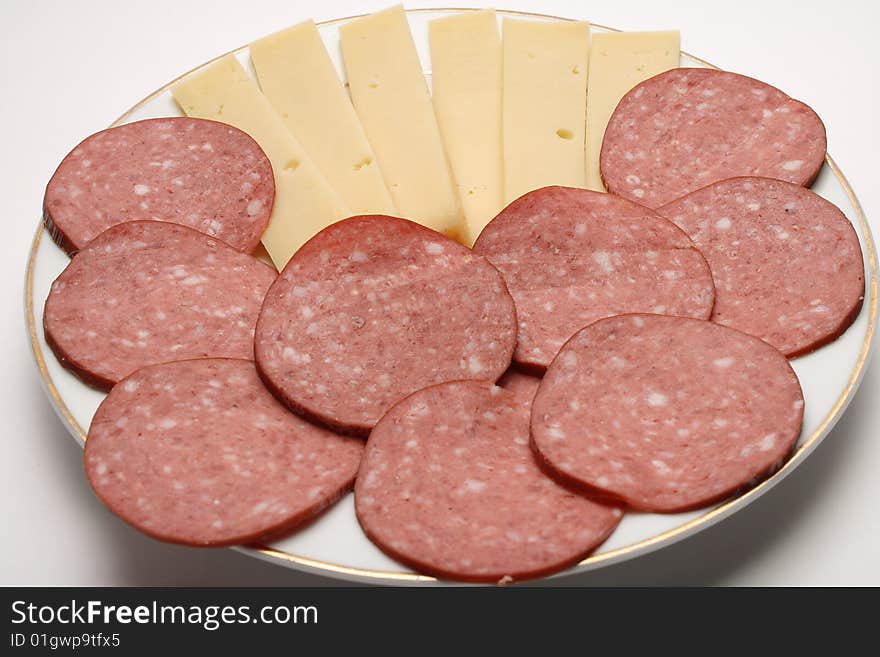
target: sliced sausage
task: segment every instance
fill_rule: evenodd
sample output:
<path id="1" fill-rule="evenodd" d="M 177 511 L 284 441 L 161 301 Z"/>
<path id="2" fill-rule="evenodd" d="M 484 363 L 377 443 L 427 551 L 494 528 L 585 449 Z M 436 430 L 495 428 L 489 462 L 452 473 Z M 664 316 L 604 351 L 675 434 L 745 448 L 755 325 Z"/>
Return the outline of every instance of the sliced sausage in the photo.
<path id="1" fill-rule="evenodd" d="M 576 563 L 603 542 L 619 522 L 622 514 L 618 508 L 601 505 L 560 486 L 541 472 L 529 447 L 529 380 L 521 380 L 518 394 L 484 382 L 466 381 L 441 384 L 416 392 L 393 407 L 377 424 L 370 435 L 355 486 L 355 506 L 359 522 L 369 538 L 386 553 L 420 571 L 450 579 L 504 583 L 549 574 Z"/>
<path id="2" fill-rule="evenodd" d="M 515 308 L 500 274 L 487 260 L 442 235 L 404 219 L 376 215 L 348 218 L 321 231 L 295 254 L 268 293 L 257 326 L 255 351 L 258 367 L 268 386 L 294 410 L 336 429 L 365 435 L 391 405 L 418 389 L 439 382 L 461 379 L 496 380 L 508 367 L 516 338 Z"/>
<path id="3" fill-rule="evenodd" d="M 651 210 L 616 196 L 575 188 L 547 187 L 528 193 L 508 206 L 484 229 L 474 245 L 474 251 L 487 257 L 502 273 L 515 300 L 519 326 L 514 361 L 523 368 L 540 374 L 571 335 L 597 319 L 626 312 L 649 312 L 708 319 L 712 310 L 714 289 L 708 264 L 683 231 Z"/>
<path id="4" fill-rule="evenodd" d="M 268 223 L 274 200 L 275 187 L 272 167 L 264 152 L 250 136 L 234 127 L 217 122 L 183 117 L 144 120 L 111 128 L 86 138 L 65 157 L 48 184 L 44 200 L 44 221 L 51 235 L 68 253 L 75 253 L 108 227 L 132 220 L 166 221 L 186 225 L 223 241 L 240 251 L 250 252 L 257 246 Z"/>
<path id="5" fill-rule="evenodd" d="M 512 367 L 498 380 L 497 385 L 513 393 L 530 405 L 540 383 L 541 379 L 537 377 L 522 372 Z"/>
<path id="6" fill-rule="evenodd" d="M 652 208 L 656 208 L 695 190 L 717 181 L 737 176 L 757 176 L 775 178 L 801 185 L 810 185 L 822 167 L 826 150 L 826 135 L 823 123 L 811 108 L 769 85 L 745 76 L 719 70 L 698 68 L 677 68 L 653 77 L 635 87 L 622 98 L 608 123 L 600 155 L 601 176 L 608 190 Z"/>
<path id="7" fill-rule="evenodd" d="M 254 329 L 262 300 L 276 276 L 274 270 L 251 256 L 238 252 L 222 242 L 184 226 L 165 222 L 138 221 L 115 225 L 83 248 L 53 283 L 45 305 L 44 322 L 45 338 L 61 363 L 91 385 L 105 390 L 141 366 L 169 361 L 211 356 L 252 359 Z"/>
<path id="8" fill-rule="evenodd" d="M 864 268 L 858 236 L 851 223 L 836 206 L 814 193 L 797 185 L 767 178 L 743 177 L 718 182 L 664 206 L 658 210 L 687 233 L 708 260 L 716 285 L 716 297 L 712 320 L 760 337 L 790 357 L 807 353 L 833 340 L 845 331 L 859 313 L 864 296 Z"/>
<path id="9" fill-rule="evenodd" d="M 559 353 L 545 375 L 533 403 L 531 421 L 532 445 L 547 470 L 560 480 L 591 492 L 619 499 L 635 509 L 657 512 L 677 512 L 706 506 L 760 480 L 778 468 L 793 449 L 801 430 L 804 400 L 797 377 L 784 356 L 762 340 L 712 322 L 647 314 L 632 314 L 603 319 L 578 332 Z"/>
<path id="10" fill-rule="evenodd" d="M 351 487 L 363 449 L 362 441 L 338 435 L 309 423 L 286 410 L 263 386 L 251 361 L 229 359 L 200 359 L 149 366 L 132 374 L 115 386 L 100 406 L 90 426 L 83 460 L 90 485 L 111 511 L 136 528 L 160 540 L 196 546 L 221 546 L 255 541 L 291 529 L 324 510 Z"/>

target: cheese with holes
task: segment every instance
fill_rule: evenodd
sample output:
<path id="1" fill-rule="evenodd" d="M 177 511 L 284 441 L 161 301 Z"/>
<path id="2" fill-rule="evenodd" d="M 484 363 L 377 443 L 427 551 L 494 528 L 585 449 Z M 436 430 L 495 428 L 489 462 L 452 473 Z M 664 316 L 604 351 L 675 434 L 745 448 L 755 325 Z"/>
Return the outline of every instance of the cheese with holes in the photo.
<path id="1" fill-rule="evenodd" d="M 340 43 L 353 104 L 377 157 L 384 178 L 396 206 L 402 216 L 452 236 L 457 236 L 460 229 L 460 208 L 426 82 L 405 13 L 400 5 L 340 26 Z"/>
<path id="2" fill-rule="evenodd" d="M 547 185 L 586 187 L 585 158 L 585 141 L 587 74 L 589 50 L 589 24 L 582 22 L 565 21 L 543 22 L 505 19 L 503 26 L 503 102 L 502 115 L 505 198 L 508 203 L 528 192 Z"/>
<path id="3" fill-rule="evenodd" d="M 314 22 L 310 20 L 257 41 L 250 46 L 250 55 L 262 90 L 291 132 L 300 142 L 330 184 L 355 214 L 377 213 L 394 214 L 396 210 L 384 182 L 373 152 L 348 96 L 339 79 Z"/>
<path id="4" fill-rule="evenodd" d="M 496 15 L 493 10 L 463 13 L 429 22 L 429 29 L 434 107 L 464 214 L 464 233 L 460 236 L 463 242 L 470 246 L 483 228 L 504 207 L 501 137 L 501 111 L 502 91 L 501 46 Z"/>
<path id="5" fill-rule="evenodd" d="M 590 55 L 587 102 L 587 180 L 589 188 L 598 191 L 605 191 L 599 172 L 599 157 L 603 136 L 609 120 L 618 103 L 627 92 L 644 80 L 678 66 L 680 57 L 680 34 L 676 31 L 660 31 L 656 32 L 635 32 L 601 33 L 593 36 Z"/>
<path id="6" fill-rule="evenodd" d="M 269 224 L 262 240 L 276 268 L 281 269 L 300 246 L 322 228 L 350 214 L 347 205 L 332 188 L 295 137 L 288 131 L 281 118 L 235 57 L 227 55 L 205 69 L 187 77 L 172 87 L 172 94 L 183 111 L 189 116 L 220 121 L 234 126 L 248 133 L 265 151 L 273 167 L 276 184 L 275 202 Z"/>

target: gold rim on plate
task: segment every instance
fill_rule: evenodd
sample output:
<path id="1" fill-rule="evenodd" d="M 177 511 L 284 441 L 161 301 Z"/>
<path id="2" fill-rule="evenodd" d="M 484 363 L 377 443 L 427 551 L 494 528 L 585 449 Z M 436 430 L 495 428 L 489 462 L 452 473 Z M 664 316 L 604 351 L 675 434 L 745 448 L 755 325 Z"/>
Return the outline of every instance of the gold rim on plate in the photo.
<path id="1" fill-rule="evenodd" d="M 717 506 L 697 518 L 644 540 L 606 552 L 592 555 L 577 564 L 574 568 L 595 567 L 604 562 L 617 561 L 636 556 L 655 546 L 668 545 L 686 536 L 695 529 L 708 527 L 754 499 L 776 484 L 797 467 L 827 434 L 845 410 L 865 370 L 876 325 L 878 308 L 878 263 L 870 228 L 861 206 L 843 173 L 827 152 L 825 162 L 844 190 L 855 212 L 862 230 L 871 276 L 867 306 L 868 320 L 865 336 L 856 364 L 845 387 L 830 410 L 817 427 L 796 449 L 780 470 L 750 490 Z M 254 545 L 234 548 L 247 554 L 253 553 L 269 561 L 295 564 L 305 570 L 325 575 L 387 581 L 391 583 L 407 582 L 412 583 L 438 581 L 434 577 L 408 572 L 376 570 L 342 565 L 287 553 L 264 545 Z M 45 230 L 41 219 L 33 241 L 28 260 L 25 285 L 27 327 L 33 352 L 48 395 L 55 408 L 82 444 L 86 441 L 86 433 L 76 420 L 61 397 L 49 373 L 36 330 L 33 294 L 33 275 L 35 258 Z M 247 49 L 247 44 L 223 54 L 179 76 L 139 101 L 112 123 L 111 128 L 123 122 L 140 108 L 170 88 L 173 84 L 229 54 L 238 54 Z M 510 10 L 498 10 L 499 14 L 532 18 L 570 21 L 574 19 L 543 14 Z M 407 14 L 449 11 L 465 12 L 477 10 L 473 8 L 421 8 L 407 10 Z M 353 20 L 364 14 L 319 22 L 316 26 L 321 27 Z M 682 51 L 682 56 L 709 68 L 718 69 L 715 65 Z M 591 23 L 591 27 L 606 31 L 620 31 L 613 28 Z"/>

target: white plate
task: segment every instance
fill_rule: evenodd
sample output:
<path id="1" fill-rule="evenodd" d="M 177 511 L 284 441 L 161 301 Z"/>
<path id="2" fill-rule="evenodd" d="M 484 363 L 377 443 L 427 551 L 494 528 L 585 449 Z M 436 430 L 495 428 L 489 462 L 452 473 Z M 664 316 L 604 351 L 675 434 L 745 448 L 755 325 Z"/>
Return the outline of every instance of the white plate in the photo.
<path id="1" fill-rule="evenodd" d="M 746 493 L 708 509 L 673 515 L 627 513 L 617 530 L 597 552 L 563 574 L 591 570 L 642 555 L 698 532 L 742 509 L 777 484 L 805 460 L 840 418 L 861 380 L 872 342 L 877 316 L 878 278 L 877 259 L 868 225 L 850 185 L 829 156 L 812 190 L 839 206 L 857 229 L 866 265 L 866 300 L 858 317 L 844 335 L 831 344 L 792 363 L 802 385 L 806 401 L 803 431 L 795 454 L 778 473 Z M 235 548 L 247 554 L 289 567 L 349 580 L 398 584 L 435 582 L 433 578 L 416 574 L 387 557 L 370 542 L 361 531 L 354 515 L 353 494 L 349 494 L 317 521 L 289 537 L 269 545 Z M 28 262 L 26 285 L 26 317 L 34 355 L 46 392 L 63 422 L 81 444 L 85 439 L 85 431 L 104 394 L 86 386 L 60 366 L 45 342 L 42 329 L 43 306 L 52 282 L 70 260 L 53 242 L 39 225 Z M 114 124 L 181 114 L 171 96 L 168 84 L 127 110 Z M 415 42 L 426 73 L 430 77 L 427 22 L 462 10 L 417 10 L 408 12 Z M 352 18 L 344 18 L 318 25 L 340 75 L 344 77 L 338 42 L 338 27 Z M 683 53 L 683 66 L 712 66 L 703 60 Z M 498 15 L 547 20 L 559 20 L 551 17 L 500 11 Z M 234 51 L 250 69 L 247 47 Z M 593 31 L 608 31 L 595 25 Z"/>

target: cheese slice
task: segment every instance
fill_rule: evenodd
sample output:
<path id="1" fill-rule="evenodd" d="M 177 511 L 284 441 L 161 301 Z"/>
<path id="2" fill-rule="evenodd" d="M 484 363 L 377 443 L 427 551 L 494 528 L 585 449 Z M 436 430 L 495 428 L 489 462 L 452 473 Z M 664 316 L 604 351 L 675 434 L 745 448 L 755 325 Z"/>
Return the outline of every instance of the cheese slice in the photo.
<path id="1" fill-rule="evenodd" d="M 348 96 L 339 79 L 314 22 L 310 20 L 257 41 L 250 46 L 250 54 L 261 88 L 290 131 L 300 142 L 329 183 L 356 214 L 395 214 L 396 209 L 384 182 L 373 152 Z"/>
<path id="2" fill-rule="evenodd" d="M 452 236 L 460 230 L 460 208 L 441 139 L 430 96 L 403 7 L 397 6 L 340 26 L 340 43 L 353 104 L 378 159 L 379 165 L 394 202 L 402 216 Z"/>
<path id="3" fill-rule="evenodd" d="M 625 94 L 640 82 L 679 65 L 680 53 L 680 34 L 676 31 L 636 32 L 602 33 L 593 36 L 591 48 L 589 69 L 587 119 L 587 181 L 590 189 L 605 191 L 599 172 L 599 158 L 603 136 L 614 109 Z"/>
<path id="4" fill-rule="evenodd" d="M 488 222 L 502 209 L 504 204 L 501 135 L 502 70 L 501 65 L 501 46 L 496 15 L 492 9 L 465 13 L 431 21 L 429 27 L 432 72 L 433 100 L 442 138 L 452 170 L 465 218 L 464 233 L 459 237 L 470 247 Z"/>
<path id="5" fill-rule="evenodd" d="M 547 185 L 586 187 L 585 158 L 585 137 L 589 24 L 582 22 L 559 21 L 542 22 L 505 19 L 503 26 L 503 108 L 502 112 L 505 198 L 508 203 L 525 193 Z"/>
<path id="6" fill-rule="evenodd" d="M 348 207 L 330 186 L 300 144 L 287 129 L 280 117 L 235 57 L 227 55 L 205 69 L 186 78 L 172 87 L 172 94 L 181 109 L 189 116 L 220 121 L 234 126 L 249 134 L 265 151 L 273 167 L 276 185 L 275 201 L 270 221 L 262 240 L 274 264 L 280 270 L 297 249 L 322 228 L 350 214 Z"/>

